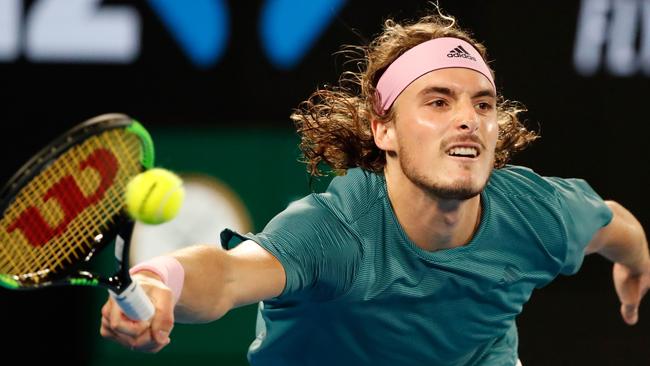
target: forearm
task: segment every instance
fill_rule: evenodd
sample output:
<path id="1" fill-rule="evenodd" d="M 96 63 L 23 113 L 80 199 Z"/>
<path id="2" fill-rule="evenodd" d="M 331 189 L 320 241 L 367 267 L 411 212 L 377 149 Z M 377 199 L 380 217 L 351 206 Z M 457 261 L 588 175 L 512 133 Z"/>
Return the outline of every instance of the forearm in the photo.
<path id="1" fill-rule="evenodd" d="M 615 215 L 610 225 L 614 228 L 610 230 L 600 239 L 602 242 L 596 251 L 613 262 L 618 263 L 628 268 L 632 273 L 640 273 L 650 271 L 650 258 L 646 236 L 643 227 L 635 217 L 626 209 L 618 203 L 611 201 L 606 202 Z"/>
<path id="2" fill-rule="evenodd" d="M 229 266 L 228 253 L 216 247 L 203 245 L 185 248 L 171 254 L 182 264 L 185 274 L 183 289 L 174 311 L 176 321 L 182 323 L 203 323 L 218 319 L 230 310 L 233 306 L 233 295 L 227 290 L 233 287 L 228 285 L 231 280 Z"/>
<path id="3" fill-rule="evenodd" d="M 235 307 L 253 303 L 280 295 L 285 285 L 285 275 L 283 267 L 276 258 L 256 243 L 249 240 L 239 244 L 236 248 L 226 251 L 213 246 L 193 246 L 171 253 L 182 265 L 185 272 L 183 288 L 174 312 L 177 322 L 196 323 L 207 322 L 218 319 Z"/>

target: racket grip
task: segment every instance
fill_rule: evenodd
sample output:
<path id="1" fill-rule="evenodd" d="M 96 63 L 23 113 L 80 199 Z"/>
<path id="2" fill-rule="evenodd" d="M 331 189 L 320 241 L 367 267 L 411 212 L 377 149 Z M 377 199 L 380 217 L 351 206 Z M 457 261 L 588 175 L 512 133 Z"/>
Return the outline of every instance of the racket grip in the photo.
<path id="1" fill-rule="evenodd" d="M 119 294 L 109 290 L 110 295 L 117 303 L 127 317 L 135 321 L 148 320 L 152 318 L 155 312 L 155 309 L 151 301 L 139 284 L 134 280 L 126 289 Z"/>

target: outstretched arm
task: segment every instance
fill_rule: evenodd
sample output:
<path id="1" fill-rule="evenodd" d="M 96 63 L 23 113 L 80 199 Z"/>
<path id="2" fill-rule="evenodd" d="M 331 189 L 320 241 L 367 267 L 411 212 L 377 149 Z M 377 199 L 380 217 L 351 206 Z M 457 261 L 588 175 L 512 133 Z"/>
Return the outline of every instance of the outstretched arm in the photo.
<path id="1" fill-rule="evenodd" d="M 596 233 L 586 249 L 586 254 L 597 253 L 614 262 L 613 274 L 615 287 L 621 303 L 621 313 L 625 322 L 633 326 L 638 320 L 638 308 L 641 300 L 650 287 L 650 258 L 647 240 L 643 228 L 636 218 L 626 209 L 618 203 L 611 201 L 605 202 L 613 212 L 613 218 L 611 222 Z"/>
<path id="2" fill-rule="evenodd" d="M 211 246 L 199 246 L 187 248 L 179 251 L 174 255 L 181 263 L 185 270 L 185 283 L 175 311 L 178 322 L 187 323 L 209 322 L 220 318 L 233 308 L 253 303 L 277 296 L 281 293 L 284 287 L 285 279 L 284 269 L 278 260 L 255 242 L 249 240 L 240 244 L 232 250 L 227 251 Z"/>
<path id="3" fill-rule="evenodd" d="M 235 307 L 278 296 L 283 290 L 285 283 L 285 273 L 283 267 L 276 258 L 253 241 L 245 241 L 232 250 L 227 251 L 211 246 L 195 246 L 182 249 L 171 254 L 181 263 L 185 272 L 183 289 L 176 305 L 174 307 L 172 292 L 155 273 L 147 271 L 137 272 L 133 277 L 138 280 L 151 299 L 156 309 L 156 313 L 150 321 L 134 322 L 125 317 L 110 297 L 102 310 L 101 335 L 131 348 L 149 352 L 157 352 L 169 343 L 169 337 L 174 321 L 185 323 L 201 323 L 218 319 Z"/>

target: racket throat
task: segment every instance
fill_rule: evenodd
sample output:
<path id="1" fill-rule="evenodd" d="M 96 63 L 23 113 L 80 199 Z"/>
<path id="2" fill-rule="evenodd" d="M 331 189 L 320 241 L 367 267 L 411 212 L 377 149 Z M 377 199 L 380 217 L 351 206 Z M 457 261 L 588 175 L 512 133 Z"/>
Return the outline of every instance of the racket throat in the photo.
<path id="1" fill-rule="evenodd" d="M 119 290 L 127 288 L 132 282 L 129 273 L 129 260 L 130 240 L 134 225 L 133 221 L 127 219 L 121 226 L 118 234 L 115 239 L 115 248 L 114 253 L 116 265 L 118 272 L 114 279 L 119 282 L 115 288 Z"/>

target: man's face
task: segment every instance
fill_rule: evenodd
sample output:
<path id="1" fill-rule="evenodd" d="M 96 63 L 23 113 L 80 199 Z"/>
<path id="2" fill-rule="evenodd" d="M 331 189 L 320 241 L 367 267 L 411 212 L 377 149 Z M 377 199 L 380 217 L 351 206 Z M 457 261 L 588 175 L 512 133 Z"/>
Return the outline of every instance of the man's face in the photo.
<path id="1" fill-rule="evenodd" d="M 416 185 L 428 191 L 436 197 L 448 199 L 468 199 L 480 193 L 486 184 L 493 168 L 498 131 L 495 93 L 492 85 L 485 76 L 473 70 L 461 68 L 448 68 L 431 72 L 417 79 L 403 91 L 394 104 L 396 118 L 392 124 L 391 147 L 388 151 L 389 155 L 397 159 L 388 159 L 397 161 L 406 177 Z"/>

